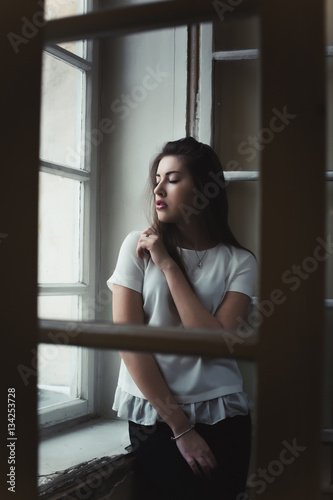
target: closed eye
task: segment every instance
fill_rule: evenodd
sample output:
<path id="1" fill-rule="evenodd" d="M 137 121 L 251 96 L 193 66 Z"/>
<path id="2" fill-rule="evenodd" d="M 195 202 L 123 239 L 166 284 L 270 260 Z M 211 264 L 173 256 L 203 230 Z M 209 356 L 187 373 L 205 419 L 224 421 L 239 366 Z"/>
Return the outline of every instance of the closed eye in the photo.
<path id="1" fill-rule="evenodd" d="M 167 182 L 171 183 L 175 183 L 174 184 L 179 182 L 180 180 L 181 179 L 172 180 L 168 179 L 170 180 Z M 157 187 L 160 182 L 161 181 L 156 181 L 155 183 L 155 187 Z"/>

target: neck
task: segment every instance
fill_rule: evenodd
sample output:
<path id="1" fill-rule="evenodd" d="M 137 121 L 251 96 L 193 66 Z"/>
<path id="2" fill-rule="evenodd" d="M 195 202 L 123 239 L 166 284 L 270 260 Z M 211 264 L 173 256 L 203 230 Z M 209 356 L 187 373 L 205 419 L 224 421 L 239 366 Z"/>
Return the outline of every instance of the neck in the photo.
<path id="1" fill-rule="evenodd" d="M 177 230 L 179 235 L 180 241 L 182 247 L 199 251 L 215 246 L 218 242 L 210 232 L 207 227 L 203 220 L 196 220 L 196 224 L 188 224 L 183 226 L 177 225 Z"/>

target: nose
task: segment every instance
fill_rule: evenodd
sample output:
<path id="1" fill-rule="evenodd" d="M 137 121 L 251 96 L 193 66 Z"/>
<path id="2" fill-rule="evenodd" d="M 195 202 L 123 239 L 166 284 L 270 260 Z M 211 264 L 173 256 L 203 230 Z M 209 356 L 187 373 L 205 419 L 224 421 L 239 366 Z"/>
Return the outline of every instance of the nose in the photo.
<path id="1" fill-rule="evenodd" d="M 160 181 L 157 185 L 154 190 L 154 194 L 156 195 L 163 196 L 165 195 L 165 189 L 163 185 L 163 181 Z"/>

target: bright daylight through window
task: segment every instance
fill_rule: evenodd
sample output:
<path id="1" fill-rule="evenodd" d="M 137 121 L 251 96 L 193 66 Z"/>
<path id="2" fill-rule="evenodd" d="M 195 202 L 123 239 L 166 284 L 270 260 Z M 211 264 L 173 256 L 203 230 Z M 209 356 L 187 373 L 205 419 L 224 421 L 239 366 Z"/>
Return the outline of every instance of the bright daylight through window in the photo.
<path id="1" fill-rule="evenodd" d="M 88 53 L 90 48 L 86 42 L 68 42 L 44 47 L 42 65 L 42 87 L 40 153 L 38 280 L 39 284 L 38 314 L 40 319 L 82 320 L 82 305 L 89 292 L 89 279 L 87 269 L 89 254 L 87 246 L 91 200 L 91 168 L 90 155 L 85 146 L 86 127 L 89 123 L 87 108 L 87 83 L 91 75 L 91 65 L 88 61 Z M 59 405 L 82 401 L 85 390 L 82 384 L 83 350 L 76 347 L 41 344 L 38 349 L 38 386 L 39 408 L 45 410 L 58 410 L 56 421 L 62 421 Z M 86 10 L 84 0 L 47 0 L 45 16 L 49 19 L 79 14 Z M 53 423 L 52 414 L 44 422 Z"/>

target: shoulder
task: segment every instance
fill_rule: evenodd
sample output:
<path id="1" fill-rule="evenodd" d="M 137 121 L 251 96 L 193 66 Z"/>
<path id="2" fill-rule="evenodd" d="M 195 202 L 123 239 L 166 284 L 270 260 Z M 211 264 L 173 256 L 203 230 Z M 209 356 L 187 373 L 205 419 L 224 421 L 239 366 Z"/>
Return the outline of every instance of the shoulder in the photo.
<path id="1" fill-rule="evenodd" d="M 255 256 L 249 251 L 245 249 L 232 246 L 227 246 L 229 247 L 224 247 L 229 257 L 229 263 L 232 269 L 249 268 L 256 269 L 257 263 Z"/>
<path id="2" fill-rule="evenodd" d="M 131 231 L 124 239 L 121 246 L 122 249 L 135 249 L 138 243 L 141 233 L 141 231 L 137 230 L 133 230 L 135 231 Z"/>
<path id="3" fill-rule="evenodd" d="M 230 258 L 228 266 L 226 286 L 226 291 L 234 291 L 243 293 L 247 295 L 251 298 L 252 297 L 256 274 L 257 267 L 256 260 L 253 254 L 245 249 L 234 247 L 229 247 L 228 250 Z"/>
<path id="4" fill-rule="evenodd" d="M 124 241 L 135 241 L 137 243 L 141 235 L 142 231 L 138 230 L 133 230 L 125 237 Z"/>

